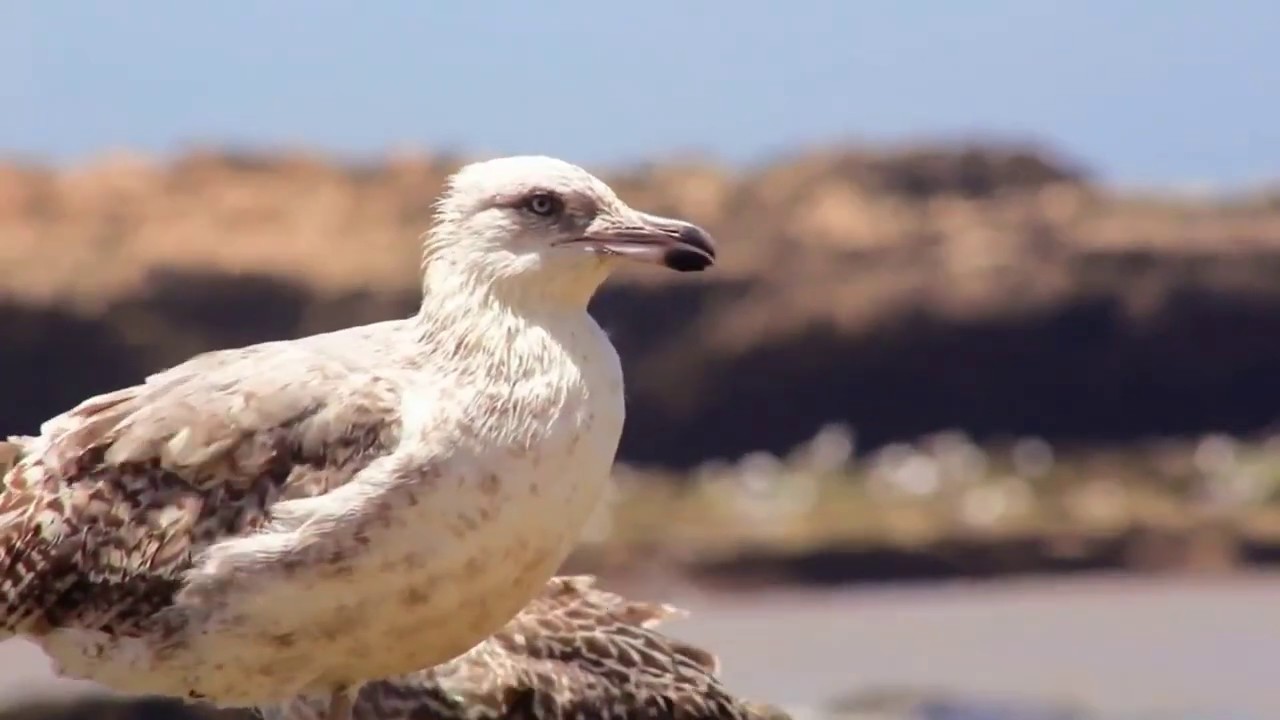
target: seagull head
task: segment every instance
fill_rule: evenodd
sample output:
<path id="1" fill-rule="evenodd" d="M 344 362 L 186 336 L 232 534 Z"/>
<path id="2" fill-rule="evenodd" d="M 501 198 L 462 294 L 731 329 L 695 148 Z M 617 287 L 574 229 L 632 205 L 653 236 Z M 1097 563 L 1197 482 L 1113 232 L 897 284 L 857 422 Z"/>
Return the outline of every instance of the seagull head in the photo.
<path id="1" fill-rule="evenodd" d="M 587 294 L 586 300 L 612 270 L 625 263 L 649 263 L 680 272 L 702 271 L 715 261 L 715 242 L 705 230 L 691 223 L 636 210 L 623 202 L 607 184 L 575 164 L 544 156 L 512 156 L 468 164 L 450 177 L 437 206 L 436 220 L 425 241 L 424 260 L 428 270 L 436 263 L 439 270 L 498 286 L 530 288 L 562 288 L 572 295 Z"/>

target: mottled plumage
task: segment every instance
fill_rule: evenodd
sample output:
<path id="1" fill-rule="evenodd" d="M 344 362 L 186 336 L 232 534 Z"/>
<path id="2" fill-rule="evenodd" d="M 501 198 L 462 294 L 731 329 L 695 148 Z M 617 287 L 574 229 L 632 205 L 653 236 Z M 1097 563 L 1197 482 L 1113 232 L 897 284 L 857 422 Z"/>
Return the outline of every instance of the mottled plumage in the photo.
<path id="1" fill-rule="evenodd" d="M 658 718 L 677 720 L 785 720 L 787 714 L 768 705 L 743 700 L 730 693 L 718 679 L 718 659 L 711 653 L 653 629 L 664 620 L 685 615 L 671 606 L 632 601 L 595 587 L 591 576 L 561 576 L 548 582 L 546 589 L 500 631 L 464 655 L 435 667 L 393 679 L 366 683 L 355 702 L 353 720 L 647 720 Z M 319 720 L 328 710 L 325 698 L 302 698 L 258 712 L 264 720 Z"/>
<path id="2" fill-rule="evenodd" d="M 570 551 L 605 487 L 623 421 L 622 377 L 616 351 L 586 311 L 587 302 L 621 257 L 652 261 L 686 271 L 711 264 L 711 240 L 694 226 L 637 212 L 583 169 L 551 158 L 518 156 L 469 165 L 452 177 L 423 250 L 423 303 L 415 317 L 200 355 L 131 387 L 93 397 L 43 424 L 39 436 L 20 440 L 22 455 L 5 474 L 0 506 L 0 639 L 17 633 L 38 642 L 64 675 L 97 681 L 119 692 L 187 697 L 223 706 L 254 706 L 308 693 L 333 693 L 332 717 L 344 718 L 351 693 L 366 679 L 394 676 L 452 659 L 498 629 L 536 595 Z"/>
<path id="3" fill-rule="evenodd" d="M 357 346 L 346 331 L 289 342 L 268 343 L 238 351 L 203 354 L 140 385 L 92 398 L 44 425 L 41 437 L 20 439 L 28 461 L 6 476 L 0 507 L 4 554 L 0 558 L 0 615 L 5 633 L 41 633 L 52 628 L 79 627 L 128 636 L 145 634 L 166 618 L 159 612 L 172 604 L 194 555 L 224 537 L 258 529 L 277 500 L 317 495 L 343 483 L 396 443 L 400 429 L 396 391 L 363 354 L 382 345 L 394 353 L 395 334 L 366 333 Z M 281 385 L 291 375 L 299 381 Z"/>

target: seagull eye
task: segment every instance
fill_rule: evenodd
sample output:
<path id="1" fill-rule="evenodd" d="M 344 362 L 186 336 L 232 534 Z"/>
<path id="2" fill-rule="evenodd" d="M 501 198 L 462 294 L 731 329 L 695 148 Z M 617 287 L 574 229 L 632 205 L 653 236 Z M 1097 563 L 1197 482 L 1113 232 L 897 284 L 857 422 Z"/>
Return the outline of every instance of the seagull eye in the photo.
<path id="1" fill-rule="evenodd" d="M 524 208 L 536 215 L 544 217 L 549 217 L 557 214 L 562 210 L 563 204 L 559 197 L 549 193 L 537 193 L 528 197 L 524 204 Z"/>

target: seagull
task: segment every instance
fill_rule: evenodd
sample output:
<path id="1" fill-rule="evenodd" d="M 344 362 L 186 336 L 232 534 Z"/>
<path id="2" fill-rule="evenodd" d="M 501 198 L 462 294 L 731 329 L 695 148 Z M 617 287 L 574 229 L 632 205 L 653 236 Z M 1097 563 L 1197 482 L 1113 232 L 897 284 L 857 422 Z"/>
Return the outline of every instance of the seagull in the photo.
<path id="1" fill-rule="evenodd" d="M 536 596 L 566 558 L 606 487 L 624 419 L 623 376 L 615 348 L 587 311 L 587 303 L 611 272 L 626 262 L 650 263 L 683 272 L 702 271 L 715 262 L 714 240 L 697 225 L 632 209 L 601 180 L 574 164 L 544 156 L 515 156 L 470 163 L 449 177 L 422 243 L 422 306 L 410 317 L 304 337 L 202 353 L 131 386 L 94 396 L 43 423 L 37 436 L 14 438 L 0 456 L 13 455 L 0 496 L 0 639 L 18 635 L 39 644 L 61 676 L 92 681 L 123 694 L 177 697 L 218 707 L 256 707 L 300 695 L 329 694 L 329 720 L 348 720 L 361 683 L 440 664 L 467 651 L 500 628 Z"/>
<path id="2" fill-rule="evenodd" d="M 671 605 L 631 601 L 598 588 L 592 575 L 554 577 L 534 600 L 498 632 L 464 654 L 440 665 L 402 676 L 366 683 L 354 702 L 354 720 L 490 720 L 566 720 L 584 718 L 603 720 L 648 720 L 654 718 L 680 718 L 684 720 L 789 720 L 787 713 L 771 705 L 740 699 L 729 692 L 718 679 L 720 660 L 710 652 L 656 631 L 655 625 L 687 614 Z M 257 720 L 321 720 L 328 709 L 324 697 L 299 697 L 281 705 L 254 710 Z"/>

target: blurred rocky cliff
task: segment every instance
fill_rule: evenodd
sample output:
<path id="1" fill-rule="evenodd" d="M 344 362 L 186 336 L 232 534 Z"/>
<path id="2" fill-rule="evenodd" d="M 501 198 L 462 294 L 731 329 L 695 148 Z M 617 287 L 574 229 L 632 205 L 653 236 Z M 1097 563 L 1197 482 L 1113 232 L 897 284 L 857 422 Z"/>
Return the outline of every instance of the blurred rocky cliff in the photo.
<path id="1" fill-rule="evenodd" d="M 956 426 L 977 437 L 1031 433 L 1062 441 L 1124 441 L 1151 434 L 1259 430 L 1276 417 L 1280 388 L 1280 193 L 1217 198 L 1125 195 L 1094 183 L 1072 164 L 1034 147 L 932 147 L 881 153 L 827 150 L 736 173 L 704 163 L 600 171 L 632 205 L 701 222 L 722 241 L 722 266 L 696 279 L 643 269 L 612 281 L 593 309 L 619 346 L 629 378 L 630 405 L 623 459 L 676 466 L 758 450 L 785 451 L 828 421 L 845 420 L 858 429 L 860 447 Z M 417 299 L 417 243 L 444 177 L 461 159 L 404 155 L 369 164 L 341 166 L 315 157 L 193 153 L 166 165 L 121 155 L 66 169 L 3 165 L 0 174 L 0 432 L 33 431 L 42 419 L 93 392 L 128 383 L 201 350 L 306 334 L 410 313 Z"/>

